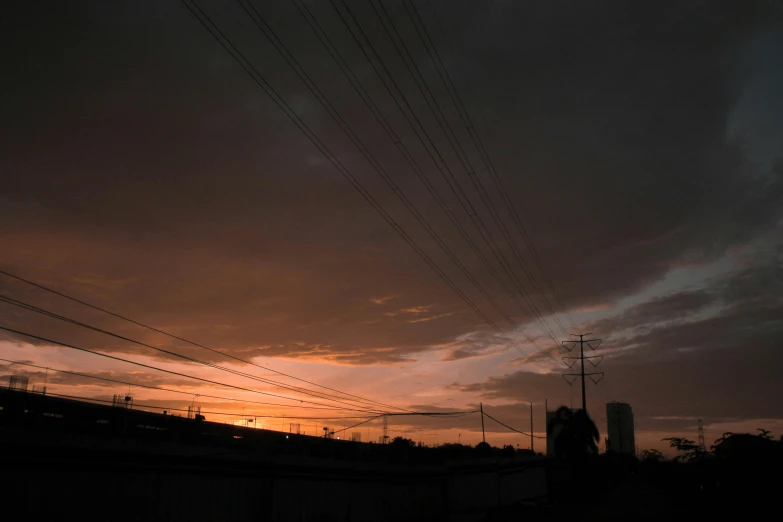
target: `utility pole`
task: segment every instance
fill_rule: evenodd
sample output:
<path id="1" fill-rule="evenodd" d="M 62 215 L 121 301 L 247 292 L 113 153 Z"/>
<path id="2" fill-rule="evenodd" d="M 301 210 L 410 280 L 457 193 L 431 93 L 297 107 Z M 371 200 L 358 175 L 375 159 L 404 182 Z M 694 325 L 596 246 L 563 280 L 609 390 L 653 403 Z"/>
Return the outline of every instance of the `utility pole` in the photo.
<path id="1" fill-rule="evenodd" d="M 481 402 L 480 404 L 481 421 L 482 425 L 482 434 L 483 442 L 486 442 L 485 435 L 484 420 L 483 405 Z"/>
<path id="2" fill-rule="evenodd" d="M 594 351 L 596 347 L 589 343 L 600 343 L 603 339 L 584 339 L 585 335 L 589 337 L 590 333 L 586 334 L 570 334 L 579 337 L 579 340 L 567 340 L 563 343 L 579 343 L 580 351 L 580 355 L 576 357 L 569 356 L 563 357 L 563 361 L 571 368 L 575 365 L 577 360 L 581 362 L 581 369 L 579 373 L 567 374 L 563 374 L 564 379 L 571 385 L 577 378 L 581 378 L 582 404 L 582 410 L 586 413 L 587 409 L 585 377 L 589 377 L 596 385 L 603 377 L 603 372 L 585 373 L 585 359 L 596 368 L 603 358 L 601 355 L 589 356 L 584 356 L 584 348 L 585 342 Z M 573 361 L 570 365 L 565 359 Z M 598 362 L 593 362 L 592 359 L 599 359 Z M 575 377 L 569 382 L 568 377 Z M 571 351 L 575 345 L 567 349 Z M 599 376 L 596 380 L 592 376 Z"/>
<path id="3" fill-rule="evenodd" d="M 533 403 L 531 400 L 530 405 L 530 447 L 531 451 L 534 451 L 534 446 L 533 425 Z"/>

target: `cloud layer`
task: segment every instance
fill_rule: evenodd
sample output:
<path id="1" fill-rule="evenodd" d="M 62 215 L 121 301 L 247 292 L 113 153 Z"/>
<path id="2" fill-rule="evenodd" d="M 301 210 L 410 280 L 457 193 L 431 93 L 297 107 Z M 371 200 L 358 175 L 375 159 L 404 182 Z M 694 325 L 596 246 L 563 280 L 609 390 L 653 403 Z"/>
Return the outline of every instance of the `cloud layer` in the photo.
<path id="1" fill-rule="evenodd" d="M 493 333 L 371 209 L 180 5 L 85 2 L 40 9 L 19 1 L 7 5 L 2 30 L 10 80 L 0 87 L 7 109 L 0 131 L 2 268 L 140 320 L 242 357 L 275 357 L 337 365 L 397 367 L 434 360 L 475 369 L 452 389 L 467 404 L 479 396 L 501 400 L 566 396 L 560 375 L 535 375 L 528 366 L 504 376 L 514 352 Z M 779 11 L 772 2 L 712 3 L 694 1 L 684 5 L 559 2 L 435 2 L 443 34 L 427 8 L 421 12 L 524 220 L 565 307 L 607 339 L 606 379 L 639 411 L 643 427 L 656 417 L 701 416 L 723 419 L 783 416 L 774 388 L 781 312 L 779 233 L 783 206 L 783 169 L 769 145 L 781 126 L 768 126 L 760 140 L 751 132 L 732 134 L 729 122 L 748 120 L 750 85 L 783 83 L 757 54 L 783 50 Z M 433 242 L 241 12 L 213 1 L 203 4 L 301 116 L 446 274 L 528 353 L 553 345 L 488 272 L 449 222 L 293 8 L 287 4 L 258 6 L 309 73 L 439 234 L 513 320 L 507 323 Z M 351 4 L 478 215 L 466 213 L 329 5 L 311 2 L 316 15 L 447 204 L 504 279 L 503 271 L 472 222 L 478 217 L 487 223 L 502 255 L 514 258 L 475 189 L 368 5 Z M 126 325 L 1 277 L 0 293 L 148 342 L 213 360 L 221 358 Z M 1 324 L 97 349 L 151 355 L 147 350 L 0 304 Z M 492 183 L 400 2 L 387 2 L 391 14 L 487 188 Z M 650 290 L 678 269 L 699 270 L 725 260 L 732 265 L 720 279 L 678 281 L 676 287 L 654 296 Z M 493 188 L 488 196 L 504 222 L 512 223 Z M 537 341 L 534 347 L 514 330 L 519 325 Z M 545 287 L 530 252 L 522 256 Z M 520 266 L 513 266 L 526 288 L 532 289 Z M 534 295 L 531 301 L 546 314 L 546 302 Z"/>

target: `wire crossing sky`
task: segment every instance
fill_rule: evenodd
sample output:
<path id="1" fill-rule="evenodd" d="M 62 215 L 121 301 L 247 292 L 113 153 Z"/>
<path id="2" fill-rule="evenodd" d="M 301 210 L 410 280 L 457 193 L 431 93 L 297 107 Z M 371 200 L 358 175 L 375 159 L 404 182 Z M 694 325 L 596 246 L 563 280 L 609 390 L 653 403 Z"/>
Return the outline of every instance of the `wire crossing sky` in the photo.
<path id="1" fill-rule="evenodd" d="M 270 415 L 289 415 L 280 404 L 357 410 L 368 419 L 382 412 L 473 412 L 481 402 L 501 424 L 486 422 L 491 444 L 528 444 L 529 402 L 533 401 L 535 436 L 543 436 L 544 410 L 582 399 L 563 382 L 562 343 L 570 333 L 591 332 L 600 339 L 605 381 L 587 386 L 588 410 L 604 435 L 605 401 L 622 400 L 633 405 L 640 448 L 661 448 L 664 436 L 694 436 L 700 417 L 708 433 L 783 429 L 777 365 L 780 361 L 783 176 L 779 145 L 783 140 L 781 8 L 774 2 L 661 4 L 370 0 L 312 0 L 156 3 L 77 1 L 36 7 L 12 0 L 0 17 L 6 72 L 0 160 L 4 191 L 0 195 L 0 326 L 0 357 L 11 362 L 0 378 L 23 372 L 38 387 L 51 377 L 58 394 L 106 400 L 136 382 L 139 404 L 184 409 L 198 396 L 204 410 L 229 413 L 265 407 Z M 394 416 L 390 430 L 424 435 L 430 442 L 481 441 L 478 416 L 450 417 Z M 259 399 L 248 389 L 315 403 Z M 378 419 L 358 427 L 381 433 Z"/>

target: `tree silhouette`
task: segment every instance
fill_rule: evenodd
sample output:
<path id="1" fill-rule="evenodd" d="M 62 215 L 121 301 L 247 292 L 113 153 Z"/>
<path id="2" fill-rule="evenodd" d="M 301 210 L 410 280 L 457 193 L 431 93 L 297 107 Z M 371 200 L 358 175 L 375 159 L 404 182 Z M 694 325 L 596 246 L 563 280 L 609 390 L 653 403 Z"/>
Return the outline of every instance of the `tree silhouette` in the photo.
<path id="1" fill-rule="evenodd" d="M 711 446 L 711 450 L 715 451 L 714 450 L 717 446 L 730 437 L 734 435 L 734 433 L 732 432 L 724 432 L 721 436 L 720 438 L 716 439 L 715 443 Z"/>
<path id="2" fill-rule="evenodd" d="M 550 422 L 547 427 L 548 436 L 554 436 L 555 453 L 557 457 L 574 461 L 583 459 L 591 455 L 596 455 L 598 451 L 597 443 L 599 439 L 599 433 L 595 424 L 584 410 L 574 411 L 564 405 L 555 411 L 555 416 Z"/>
<path id="3" fill-rule="evenodd" d="M 692 440 L 682 437 L 668 437 L 661 440 L 669 442 L 671 447 L 682 453 L 682 454 L 675 457 L 675 460 L 693 460 L 699 457 L 703 452 L 698 444 L 697 444 Z"/>
<path id="4" fill-rule="evenodd" d="M 491 455 L 492 449 L 491 445 L 486 442 L 479 442 L 475 447 L 476 453 L 478 456 L 485 457 Z"/>
<path id="5" fill-rule="evenodd" d="M 657 462 L 663 459 L 663 454 L 659 450 L 653 449 L 646 449 L 641 452 L 641 460 L 647 462 Z"/>
<path id="6" fill-rule="evenodd" d="M 724 458 L 754 460 L 763 460 L 774 452 L 777 444 L 768 430 L 758 429 L 760 433 L 756 435 L 748 433 L 724 433 L 722 437 L 718 439 L 712 447 L 713 452 L 716 456 Z"/>
<path id="7" fill-rule="evenodd" d="M 771 431 L 765 429 L 759 428 L 756 429 L 760 432 L 758 436 L 765 439 L 769 440 L 773 440 L 772 439 Z"/>
<path id="8" fill-rule="evenodd" d="M 390 445 L 395 448 L 409 449 L 416 447 L 416 442 L 410 439 L 401 436 L 397 436 L 391 441 Z"/>

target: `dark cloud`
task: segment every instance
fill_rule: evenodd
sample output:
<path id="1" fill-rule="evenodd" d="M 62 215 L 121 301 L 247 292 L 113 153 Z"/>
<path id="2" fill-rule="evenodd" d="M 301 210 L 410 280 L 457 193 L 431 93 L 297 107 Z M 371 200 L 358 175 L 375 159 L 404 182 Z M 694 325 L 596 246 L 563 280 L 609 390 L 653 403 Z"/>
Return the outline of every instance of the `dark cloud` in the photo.
<path id="1" fill-rule="evenodd" d="M 154 325 L 245 357 L 261 355 L 322 359 L 347 364 L 393 363 L 474 334 L 480 339 L 454 347 L 446 359 L 454 360 L 490 353 L 494 342 L 483 324 L 378 217 L 178 4 L 76 2 L 47 8 L 8 2 L 3 49 L 9 60 L 1 94 L 8 109 L 0 131 L 0 169 L 5 173 L 0 205 L 0 240 L 7 248 L 2 267 Z M 782 216 L 781 168 L 762 172 L 727 135 L 727 121 L 743 89 L 744 45 L 778 21 L 768 2 L 670 4 L 454 2 L 437 5 L 447 36 L 435 35 L 482 134 L 505 165 L 502 173 L 515 203 L 523 203 L 540 256 L 568 307 L 606 304 L 640 291 L 677 266 L 703 264 L 769 233 Z M 426 216 L 518 323 L 531 317 L 518 311 L 461 241 L 289 5 L 259 5 L 291 49 Z M 504 329 L 510 329 L 435 246 L 237 9 L 205 1 L 205 8 L 232 34 L 285 97 L 445 271 Z M 478 243 L 481 239 L 380 86 L 326 3 L 312 6 L 435 184 Z M 3 291 L 148 342 L 213 357 L 3 280 Z M 137 351 L 130 345 L 16 312 L 2 304 L 4 323 L 108 351 Z M 709 305 L 709 296 L 693 291 L 642 305 L 623 320 L 657 322 L 695 312 Z M 684 325 L 675 332 L 655 328 L 633 340 L 639 347 L 690 346 L 704 331 Z M 442 136 L 434 138 L 483 220 L 492 221 Z M 387 41 L 378 46 L 407 94 L 416 92 Z M 368 6 L 357 2 L 356 11 L 372 36 L 383 42 L 383 32 Z M 389 7 L 407 41 L 417 41 L 400 3 Z M 419 97 L 412 103 L 433 136 L 436 125 Z M 739 310 L 725 320 L 750 330 L 753 316 Z M 420 45 L 413 49 L 428 79 L 436 78 Z M 490 185 L 476 152 L 469 156 Z"/>
<path id="2" fill-rule="evenodd" d="M 535 235 L 557 281 L 570 281 L 561 293 L 578 301 L 623 295 L 664 275 L 673 265 L 702 262 L 720 255 L 728 246 L 746 241 L 780 212 L 768 199 L 779 200 L 778 190 L 765 197 L 763 187 L 779 185 L 779 174 L 753 176 L 739 148 L 727 140 L 726 121 L 741 88 L 733 53 L 727 52 L 755 26 L 756 12 L 751 4 L 726 10 L 704 3 L 692 9 L 606 3 L 601 6 L 565 3 L 545 9 L 507 2 L 494 5 L 489 17 L 474 16 L 464 44 L 474 58 L 461 69 L 466 81 L 478 81 L 479 71 L 496 71 L 498 75 L 476 87 L 479 100 L 492 96 L 508 103 L 484 105 L 490 125 L 520 122 L 512 132 L 496 132 L 497 146 L 514 160 L 513 171 L 526 174 L 512 177 L 532 216 L 546 216 L 546 227 Z M 489 49 L 470 46 L 475 38 L 491 42 Z M 578 258 L 580 278 L 569 277 L 574 271 L 573 260 Z M 562 255 L 564 239 L 573 255 Z M 515 27 L 513 34 L 498 27 Z"/>
<path id="3" fill-rule="evenodd" d="M 774 240 L 768 241 L 760 248 L 754 250 L 746 261 L 742 269 L 728 277 L 719 279 L 714 283 L 720 296 L 726 303 L 747 303 L 772 298 L 779 298 L 783 293 L 783 249 L 780 244 L 778 236 Z M 780 225 L 774 232 L 779 233 Z"/>
<path id="4" fill-rule="evenodd" d="M 623 322 L 628 316 L 645 320 L 625 324 L 631 328 L 643 323 L 650 326 L 614 336 L 599 369 L 606 372 L 606 381 L 597 388 L 589 384 L 593 416 L 601 418 L 604 400 L 624 400 L 633 406 L 638 430 L 669 431 L 694 425 L 694 419 L 702 418 L 709 423 L 733 422 L 757 419 L 780 419 L 783 415 L 783 403 L 777 390 L 779 383 L 778 367 L 783 361 L 779 340 L 783 334 L 783 301 L 774 284 L 767 286 L 757 284 L 780 270 L 779 266 L 769 266 L 762 257 L 762 264 L 749 266 L 717 279 L 704 291 L 676 294 L 643 303 L 618 316 L 617 323 Z M 501 377 L 492 377 L 483 382 L 455 384 L 457 390 L 481 394 L 488 399 L 505 400 L 547 397 L 563 402 L 568 391 L 559 372 L 548 374 L 532 374 L 526 371 L 518 371 Z M 721 295 L 747 295 L 745 300 L 735 299 L 709 315 L 688 317 L 686 313 L 713 301 L 706 296 Z M 680 321 L 670 321 L 676 314 L 660 313 L 666 309 L 680 313 Z M 660 306 L 669 302 L 669 308 Z"/>
<path id="5" fill-rule="evenodd" d="M 774 335 L 780 332 L 782 327 L 781 320 L 783 316 L 783 302 L 773 304 L 769 303 L 762 306 L 750 305 L 746 307 L 732 306 L 723 313 L 707 319 L 670 325 L 657 326 L 644 333 L 628 338 L 626 342 L 637 349 L 672 350 L 717 350 L 723 348 L 741 349 L 743 345 L 760 344 L 765 347 L 775 346 Z"/>
<path id="6" fill-rule="evenodd" d="M 453 389 L 466 392 L 477 392 L 485 397 L 493 399 L 522 399 L 532 400 L 550 396 L 554 397 L 563 395 L 564 382 L 559 374 L 539 374 L 522 371 L 518 371 L 501 377 L 491 377 L 484 382 L 465 384 L 454 383 Z"/>

